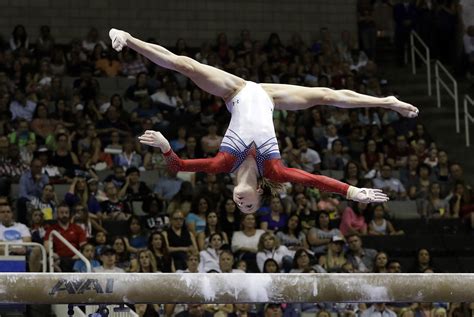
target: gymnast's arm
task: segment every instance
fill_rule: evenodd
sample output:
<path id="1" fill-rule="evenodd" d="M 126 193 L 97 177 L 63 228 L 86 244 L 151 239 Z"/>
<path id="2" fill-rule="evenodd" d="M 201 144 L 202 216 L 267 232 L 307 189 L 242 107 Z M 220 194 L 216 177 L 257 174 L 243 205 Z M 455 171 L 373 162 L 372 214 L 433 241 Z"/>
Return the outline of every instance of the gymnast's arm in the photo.
<path id="1" fill-rule="evenodd" d="M 311 174 L 298 169 L 285 167 L 280 159 L 271 159 L 264 162 L 264 176 L 273 181 L 282 183 L 285 182 L 290 182 L 299 183 L 308 186 L 315 187 L 323 191 L 335 193 L 342 195 L 348 199 L 364 203 L 377 202 L 384 202 L 388 200 L 388 198 L 381 190 L 368 188 L 358 188 L 329 177 Z"/>
<path id="2" fill-rule="evenodd" d="M 235 157 L 228 153 L 224 152 L 218 152 L 215 156 L 211 158 L 195 159 L 181 159 L 175 154 L 173 150 L 170 150 L 166 153 L 164 153 L 165 160 L 169 169 L 178 172 L 178 171 L 201 172 L 211 173 L 215 174 L 220 173 L 227 173 L 231 171 L 233 166 L 235 162 Z"/>
<path id="3" fill-rule="evenodd" d="M 139 137 L 140 143 L 155 147 L 159 147 L 163 153 L 169 169 L 177 172 L 180 171 L 201 172 L 212 173 L 225 173 L 231 171 L 236 159 L 233 155 L 225 152 L 219 152 L 214 158 L 194 159 L 184 160 L 178 157 L 172 150 L 168 140 L 158 131 L 146 130 L 144 134 Z"/>

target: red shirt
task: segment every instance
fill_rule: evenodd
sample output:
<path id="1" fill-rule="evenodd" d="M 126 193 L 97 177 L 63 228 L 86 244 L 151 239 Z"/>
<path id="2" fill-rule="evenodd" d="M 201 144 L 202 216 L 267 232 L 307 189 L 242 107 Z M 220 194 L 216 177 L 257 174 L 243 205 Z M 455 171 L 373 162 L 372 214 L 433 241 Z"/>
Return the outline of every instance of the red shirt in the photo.
<path id="1" fill-rule="evenodd" d="M 69 224 L 68 229 L 63 229 L 59 224 L 51 225 L 46 234 L 44 240 L 48 240 L 52 230 L 56 230 L 68 241 L 77 249 L 79 250 L 81 245 L 87 242 L 86 232 L 82 228 L 75 224 Z M 53 244 L 54 252 L 61 257 L 72 257 L 76 254 L 66 246 L 55 236 L 53 239 Z"/>

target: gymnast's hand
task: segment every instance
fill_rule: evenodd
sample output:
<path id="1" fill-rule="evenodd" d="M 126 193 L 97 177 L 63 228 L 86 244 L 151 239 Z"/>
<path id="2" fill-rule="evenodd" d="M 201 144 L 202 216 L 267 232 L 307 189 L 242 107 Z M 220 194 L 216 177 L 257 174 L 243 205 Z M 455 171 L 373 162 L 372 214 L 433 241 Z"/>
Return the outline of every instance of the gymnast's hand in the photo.
<path id="1" fill-rule="evenodd" d="M 113 28 L 109 30 L 109 35 L 111 39 L 112 43 L 112 47 L 117 51 L 122 51 L 123 47 L 127 46 L 127 38 L 130 37 L 130 34 L 121 30 L 120 30 Z"/>
<path id="2" fill-rule="evenodd" d="M 419 112 L 418 108 L 415 107 L 410 104 L 403 102 L 399 100 L 395 97 L 390 95 L 387 99 L 389 103 L 388 109 L 392 110 L 397 112 L 403 116 L 409 118 L 413 118 L 417 117 Z"/>
<path id="3" fill-rule="evenodd" d="M 351 185 L 348 191 L 347 198 L 357 202 L 366 203 L 381 203 L 385 202 L 389 200 L 388 196 L 380 189 L 364 188 L 358 188 Z"/>
<path id="4" fill-rule="evenodd" d="M 138 137 L 140 141 L 140 143 L 155 147 L 159 147 L 163 153 L 165 153 L 169 152 L 171 148 L 169 143 L 167 139 L 160 132 L 151 130 L 146 130 L 144 134 Z"/>

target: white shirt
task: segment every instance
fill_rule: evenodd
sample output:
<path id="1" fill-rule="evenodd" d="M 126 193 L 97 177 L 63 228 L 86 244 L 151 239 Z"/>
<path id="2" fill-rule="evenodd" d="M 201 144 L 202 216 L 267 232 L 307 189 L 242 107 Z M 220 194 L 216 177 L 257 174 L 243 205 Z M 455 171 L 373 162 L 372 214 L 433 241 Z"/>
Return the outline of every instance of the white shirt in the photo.
<path id="1" fill-rule="evenodd" d="M 303 170 L 307 172 L 311 173 L 315 171 L 314 165 L 319 164 L 321 163 L 321 159 L 319 154 L 318 153 L 318 152 L 310 148 L 308 148 L 305 152 L 301 152 L 300 157 L 302 165 Z"/>
<path id="2" fill-rule="evenodd" d="M 204 273 L 208 272 L 212 270 L 220 271 L 219 264 L 219 256 L 216 251 L 217 250 L 210 248 L 208 248 L 205 250 L 200 251 L 200 259 L 199 272 L 204 272 Z"/>
<path id="3" fill-rule="evenodd" d="M 12 226 L 6 227 L 2 224 L 0 224 L 0 241 L 19 243 L 23 242 L 23 238 L 27 238 L 32 236 L 31 235 L 29 229 L 24 224 L 20 223 L 14 222 Z"/>
<path id="4" fill-rule="evenodd" d="M 257 250 L 258 244 L 260 237 L 265 231 L 261 229 L 256 229 L 256 233 L 252 236 L 248 236 L 243 233 L 242 231 L 237 231 L 233 233 L 232 240 L 232 252 L 237 252 L 239 249 L 244 248 L 253 249 Z"/>
<path id="5" fill-rule="evenodd" d="M 387 308 L 385 308 L 382 312 L 378 311 L 375 309 L 375 305 L 372 305 L 371 307 L 364 311 L 361 315 L 361 317 L 396 317 L 397 315 L 396 313 L 391 310 Z"/>
<path id="6" fill-rule="evenodd" d="M 377 178 L 373 179 L 374 188 L 381 189 L 388 187 L 389 189 L 394 191 L 398 193 L 403 193 L 406 191 L 402 183 L 396 178 L 389 178 L 391 179 Z"/>
<path id="7" fill-rule="evenodd" d="M 264 264 L 267 259 L 273 259 L 277 262 L 279 267 L 281 268 L 282 266 L 282 261 L 283 257 L 288 256 L 293 257 L 295 253 L 295 251 L 291 251 L 285 246 L 281 245 L 278 249 L 272 251 L 266 250 L 258 252 L 256 257 L 257 265 L 261 273 L 262 271 L 263 273 Z"/>

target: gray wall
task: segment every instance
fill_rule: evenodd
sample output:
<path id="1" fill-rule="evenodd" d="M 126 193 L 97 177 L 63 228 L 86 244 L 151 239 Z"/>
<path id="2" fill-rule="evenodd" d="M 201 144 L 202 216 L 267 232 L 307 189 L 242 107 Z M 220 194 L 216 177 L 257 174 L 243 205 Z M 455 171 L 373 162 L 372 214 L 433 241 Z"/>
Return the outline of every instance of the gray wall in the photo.
<path id="1" fill-rule="evenodd" d="M 107 30 L 111 27 L 122 28 L 140 37 L 154 36 L 164 45 L 174 44 L 177 38 L 182 37 L 191 45 L 198 45 L 205 40 L 214 39 L 218 32 L 226 32 L 230 40 L 236 40 L 241 29 L 246 28 L 250 30 L 254 39 L 266 40 L 270 32 L 277 31 L 283 41 L 287 41 L 294 32 L 300 33 L 306 41 L 317 39 L 320 27 L 327 25 L 336 37 L 344 29 L 356 31 L 356 0 L 181 0 L 161 1 L 157 0 L 21 0 L 0 0 L 0 33 L 8 40 L 15 24 L 24 24 L 32 41 L 38 36 L 39 25 L 46 24 L 52 26 L 52 32 L 58 42 L 65 42 L 73 38 L 83 38 L 91 25 L 98 28 L 103 39 L 107 38 Z"/>

